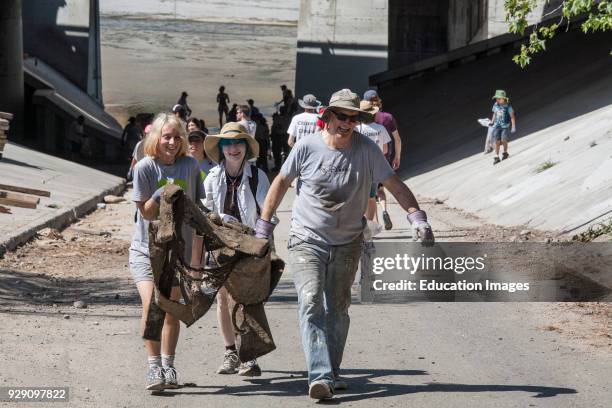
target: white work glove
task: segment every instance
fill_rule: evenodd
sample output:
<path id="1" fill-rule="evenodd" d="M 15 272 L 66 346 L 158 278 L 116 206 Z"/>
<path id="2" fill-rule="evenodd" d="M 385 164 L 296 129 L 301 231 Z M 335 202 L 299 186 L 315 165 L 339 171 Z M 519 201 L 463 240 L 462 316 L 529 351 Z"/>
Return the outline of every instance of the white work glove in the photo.
<path id="1" fill-rule="evenodd" d="M 413 241 L 420 241 L 423 246 L 429 247 L 434 245 L 435 241 L 431 226 L 429 224 L 427 221 L 427 216 L 425 212 L 420 210 L 414 212 L 407 215 L 407 219 L 411 224 L 413 231 Z"/>
<path id="2" fill-rule="evenodd" d="M 231 215 L 227 214 L 223 214 L 222 217 L 222 221 L 223 223 L 227 223 L 231 222 L 240 223 L 240 221 L 236 218 Z"/>
<path id="3" fill-rule="evenodd" d="M 511 129 L 511 133 L 515 133 L 516 132 L 516 128 L 514 125 Z"/>
<path id="4" fill-rule="evenodd" d="M 379 234 L 382 230 L 382 226 L 376 222 L 375 221 L 367 220 L 367 222 L 366 226 L 364 230 L 364 241 L 372 241 L 373 237 Z"/>

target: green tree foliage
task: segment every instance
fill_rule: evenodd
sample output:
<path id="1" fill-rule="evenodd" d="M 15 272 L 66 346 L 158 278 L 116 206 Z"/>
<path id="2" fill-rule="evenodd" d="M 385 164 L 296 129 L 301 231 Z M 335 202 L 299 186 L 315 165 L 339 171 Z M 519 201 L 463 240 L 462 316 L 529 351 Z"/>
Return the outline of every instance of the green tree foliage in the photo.
<path id="1" fill-rule="evenodd" d="M 513 57 L 513 61 L 524 68 L 530 63 L 533 55 L 546 49 L 546 41 L 552 39 L 560 27 L 564 25 L 568 26 L 572 19 L 583 14 L 587 18 L 581 23 L 581 28 L 584 33 L 599 31 L 607 31 L 612 29 L 612 1 L 604 0 L 565 0 L 557 8 L 548 14 L 552 14 L 561 9 L 561 15 L 559 21 L 550 25 L 540 27 L 536 25 L 530 35 L 527 43 L 522 45 L 519 53 Z M 509 24 L 509 32 L 523 36 L 528 26 L 527 16 L 541 1 L 550 2 L 550 0 L 505 0 L 506 20 Z"/>

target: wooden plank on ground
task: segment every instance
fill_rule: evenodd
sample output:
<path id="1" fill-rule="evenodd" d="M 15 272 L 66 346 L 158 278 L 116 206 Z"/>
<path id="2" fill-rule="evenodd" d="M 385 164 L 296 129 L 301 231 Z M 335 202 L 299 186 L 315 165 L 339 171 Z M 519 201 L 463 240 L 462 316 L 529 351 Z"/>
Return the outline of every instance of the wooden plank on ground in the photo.
<path id="1" fill-rule="evenodd" d="M 36 209 L 37 205 L 41 198 L 33 197 L 21 194 L 10 192 L 0 191 L 0 204 L 25 208 Z"/>
<path id="2" fill-rule="evenodd" d="M 0 190 L 10 191 L 15 192 L 28 194 L 40 196 L 45 197 L 50 197 L 51 193 L 49 191 L 43 190 L 34 189 L 27 187 L 5 184 L 0 184 Z"/>

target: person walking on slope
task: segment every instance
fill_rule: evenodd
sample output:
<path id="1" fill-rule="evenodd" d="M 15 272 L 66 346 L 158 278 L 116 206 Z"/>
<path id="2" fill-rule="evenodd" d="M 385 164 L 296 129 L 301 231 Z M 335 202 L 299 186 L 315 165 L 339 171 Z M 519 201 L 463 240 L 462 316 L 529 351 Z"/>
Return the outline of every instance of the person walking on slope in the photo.
<path id="1" fill-rule="evenodd" d="M 187 155 L 188 146 L 183 123 L 174 115 L 163 113 L 155 117 L 151 132 L 144 141 L 144 151 L 146 156 L 135 165 L 132 198 L 137 208 L 136 222 L 129 252 L 129 260 L 130 270 L 142 301 L 141 333 L 143 335 L 154 286 L 149 249 L 149 223 L 158 217 L 163 186 L 170 183 L 180 186 L 188 197 L 194 201 L 205 197 L 203 185 L 197 160 Z M 169 313 L 166 313 L 160 342 L 151 340 L 144 340 L 149 366 L 146 389 L 151 390 L 161 390 L 167 388 L 178 388 L 177 372 L 174 366 L 175 355 L 180 329 L 179 320 Z M 184 259 L 190 259 L 193 231 L 191 227 L 184 225 L 182 231 L 185 247 Z M 178 281 L 174 281 L 169 299 L 177 301 L 181 296 Z"/>
<path id="2" fill-rule="evenodd" d="M 510 133 L 514 134 L 516 131 L 516 122 L 515 113 L 504 90 L 497 90 L 493 97 L 496 101 L 492 108 L 492 112 L 491 125 L 493 129 L 492 136 L 495 141 L 495 150 L 494 165 L 509 157 L 508 148 L 508 142 L 510 137 Z M 499 156 L 500 144 L 503 148 L 502 159 L 500 160 Z"/>
<path id="3" fill-rule="evenodd" d="M 351 302 L 351 288 L 359 262 L 364 229 L 363 215 L 366 211 L 371 185 L 382 182 L 407 212 L 407 218 L 423 245 L 433 245 L 434 237 L 425 212 L 421 210 L 412 192 L 396 175 L 379 148 L 373 141 L 355 131 L 355 127 L 370 114 L 360 109 L 359 97 L 347 88 L 333 94 L 323 117 L 325 126 L 323 130 L 297 143 L 274 180 L 265 201 L 261 216 L 256 225 L 256 237 L 270 237 L 275 226 L 271 220 L 293 180 L 299 177 L 300 189 L 293 206 L 288 248 L 288 268 L 294 277 L 298 298 L 299 325 L 308 371 L 309 396 L 317 400 L 331 398 L 336 389 L 345 389 L 347 385 L 340 376 L 340 368 L 349 327 L 348 309 Z"/>
<path id="4" fill-rule="evenodd" d="M 298 104 L 304 109 L 303 113 L 293 116 L 287 132 L 289 136 L 287 143 L 291 147 L 302 138 L 314 134 L 317 130 L 317 123 L 318 117 L 316 113 L 321 103 L 313 94 L 306 94 L 303 98 L 298 100 Z"/>
<path id="5" fill-rule="evenodd" d="M 269 182 L 266 174 L 248 161 L 257 158 L 259 153 L 259 146 L 255 139 L 249 135 L 244 127 L 238 123 L 230 122 L 223 126 L 219 135 L 209 135 L 205 141 L 204 147 L 207 157 L 220 164 L 211 170 L 204 183 L 206 195 L 206 205 L 210 210 L 218 213 L 224 222 L 239 222 L 254 229 L 269 188 Z M 223 363 L 216 372 L 220 374 L 233 374 L 237 372 L 243 376 L 261 376 L 261 370 L 256 360 L 240 363 L 236 347 L 236 341 L 229 308 L 229 299 L 230 295 L 224 287 L 217 294 L 217 315 L 220 329 L 225 345 L 225 351 Z"/>

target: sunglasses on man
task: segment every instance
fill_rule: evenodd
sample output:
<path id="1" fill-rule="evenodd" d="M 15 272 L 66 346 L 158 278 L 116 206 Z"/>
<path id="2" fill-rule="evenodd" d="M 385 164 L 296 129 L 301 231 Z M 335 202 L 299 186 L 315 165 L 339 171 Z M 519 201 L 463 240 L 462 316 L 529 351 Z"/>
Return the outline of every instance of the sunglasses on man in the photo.
<path id="1" fill-rule="evenodd" d="M 348 121 L 352 123 L 355 123 L 360 121 L 360 116 L 359 114 L 353 115 L 349 115 L 331 110 L 331 111 L 336 117 L 339 121 Z"/>

